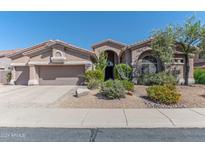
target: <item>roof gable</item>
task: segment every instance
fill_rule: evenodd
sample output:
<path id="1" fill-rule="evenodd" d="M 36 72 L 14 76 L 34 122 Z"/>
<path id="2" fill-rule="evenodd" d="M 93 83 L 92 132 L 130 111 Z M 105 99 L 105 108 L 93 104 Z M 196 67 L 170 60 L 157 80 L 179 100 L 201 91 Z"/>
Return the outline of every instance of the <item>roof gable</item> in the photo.
<path id="1" fill-rule="evenodd" d="M 28 56 L 30 55 L 38 52 L 51 47 L 56 45 L 60 45 L 65 47 L 68 48 L 74 49 L 74 51 L 81 52 L 79 53 L 91 55 L 94 54 L 94 53 L 88 50 L 75 46 L 59 40 L 50 40 L 45 42 L 44 42 L 34 46 L 21 50 L 13 54 L 9 55 L 9 57 L 13 57 L 17 55 L 22 54 L 22 56 L 26 56 L 24 55 Z"/>
<path id="2" fill-rule="evenodd" d="M 132 44 L 128 46 L 129 49 L 133 49 L 134 47 L 134 49 L 143 47 L 144 46 L 150 46 L 152 39 L 153 38 L 148 38 L 150 39 L 143 40 L 136 43 Z"/>
<path id="3" fill-rule="evenodd" d="M 93 45 L 92 46 L 93 50 L 94 49 L 98 47 L 102 46 L 108 43 L 109 43 L 119 46 L 119 48 L 122 48 L 128 45 L 125 44 L 111 39 L 108 39 L 97 43 Z"/>

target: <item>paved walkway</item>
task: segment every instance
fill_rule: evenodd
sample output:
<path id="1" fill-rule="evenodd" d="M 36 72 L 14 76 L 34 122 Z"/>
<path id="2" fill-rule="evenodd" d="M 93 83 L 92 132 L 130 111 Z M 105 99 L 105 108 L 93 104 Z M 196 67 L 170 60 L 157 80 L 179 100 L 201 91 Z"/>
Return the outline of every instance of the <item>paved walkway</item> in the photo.
<path id="1" fill-rule="evenodd" d="M 182 127 L 191 128 L 195 127 L 200 128 L 205 128 L 205 108 L 197 109 L 198 108 L 188 109 L 66 109 L 52 108 L 48 109 L 36 108 L 33 109 L 29 108 L 15 108 L 0 108 L 0 127 L 39 127 L 70 128 L 184 128 Z"/>

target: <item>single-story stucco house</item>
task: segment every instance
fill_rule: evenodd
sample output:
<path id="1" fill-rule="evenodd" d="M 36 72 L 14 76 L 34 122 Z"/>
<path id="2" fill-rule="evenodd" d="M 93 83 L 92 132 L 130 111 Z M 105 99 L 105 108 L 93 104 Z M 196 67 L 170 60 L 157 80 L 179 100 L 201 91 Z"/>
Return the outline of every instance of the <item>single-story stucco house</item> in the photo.
<path id="1" fill-rule="evenodd" d="M 92 46 L 92 51 L 87 50 L 58 40 L 51 40 L 42 43 L 19 51 L 8 56 L 11 60 L 12 72 L 12 77 L 11 84 L 20 85 L 79 85 L 83 84 L 83 75 L 85 71 L 94 68 L 91 60 L 91 56 L 99 56 L 100 52 L 107 52 L 109 64 L 105 71 L 105 79 L 113 78 L 113 68 L 115 64 L 124 63 L 129 64 L 133 69 L 133 77 L 137 77 L 139 73 L 153 73 L 160 72 L 162 68 L 160 60 L 153 55 L 152 50 L 150 46 L 151 41 L 150 39 L 130 45 L 127 45 L 123 43 L 109 39 L 104 41 L 97 43 Z M 174 71 L 178 73 L 178 79 L 180 83 L 184 83 L 184 55 L 180 52 L 176 51 L 174 56 L 172 68 Z M 194 82 L 193 75 L 193 57 L 190 57 L 190 67 L 189 82 L 192 83 Z"/>

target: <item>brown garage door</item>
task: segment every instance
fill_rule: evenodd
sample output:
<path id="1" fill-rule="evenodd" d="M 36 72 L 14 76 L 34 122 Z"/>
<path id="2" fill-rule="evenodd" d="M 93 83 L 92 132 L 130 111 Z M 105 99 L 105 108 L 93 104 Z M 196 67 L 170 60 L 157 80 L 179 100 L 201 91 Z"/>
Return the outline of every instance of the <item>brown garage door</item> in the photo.
<path id="1" fill-rule="evenodd" d="M 84 74 L 85 70 L 85 66 L 83 65 L 79 65 L 75 66 L 40 66 L 39 73 L 39 77 L 40 77 L 39 81 L 40 85 L 78 85 L 82 84 L 83 80 L 82 79 L 82 75 Z"/>
<path id="2" fill-rule="evenodd" d="M 16 80 L 15 84 L 18 85 L 28 85 L 29 75 L 29 71 L 28 66 L 17 66 L 19 67 L 15 67 L 16 72 L 15 73 Z"/>

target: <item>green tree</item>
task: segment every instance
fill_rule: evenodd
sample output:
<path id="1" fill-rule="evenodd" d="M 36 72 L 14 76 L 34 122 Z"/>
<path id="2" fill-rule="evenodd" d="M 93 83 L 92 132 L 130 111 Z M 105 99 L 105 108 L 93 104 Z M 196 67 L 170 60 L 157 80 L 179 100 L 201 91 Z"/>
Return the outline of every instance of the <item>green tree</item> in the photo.
<path id="1" fill-rule="evenodd" d="M 157 56 L 161 61 L 163 65 L 165 71 L 171 64 L 173 57 L 173 56 L 175 49 L 175 37 L 174 28 L 173 26 L 169 26 L 164 29 L 166 30 L 158 30 L 154 32 L 152 37 L 154 38 L 151 43 L 151 46 L 154 52 L 155 56 Z"/>
<path id="2" fill-rule="evenodd" d="M 96 69 L 100 69 L 100 70 L 104 71 L 107 65 L 107 54 L 105 52 L 101 52 L 98 59 L 97 58 L 97 63 L 95 65 Z"/>
<path id="3" fill-rule="evenodd" d="M 192 56 L 197 52 L 204 52 L 205 46 L 205 26 L 201 24 L 201 22 L 194 17 L 191 17 L 186 20 L 184 24 L 180 25 L 170 26 L 168 27 L 164 30 L 157 31 L 153 36 L 153 40 L 151 44 L 155 54 L 164 62 L 172 63 L 171 62 L 172 58 L 175 50 L 178 49 L 177 51 L 181 52 L 184 54 L 185 58 L 185 78 L 184 76 L 185 81 L 185 85 L 188 85 L 188 81 L 190 68 L 189 61 L 190 56 Z"/>
<path id="4" fill-rule="evenodd" d="M 92 57 L 91 55 L 91 60 L 93 63 L 95 67 L 95 70 L 96 70 L 100 71 L 103 75 L 103 80 L 105 76 L 105 69 L 107 66 L 107 54 L 104 52 L 100 52 L 99 56 L 93 55 Z M 93 71 L 95 72 L 97 71 Z"/>

